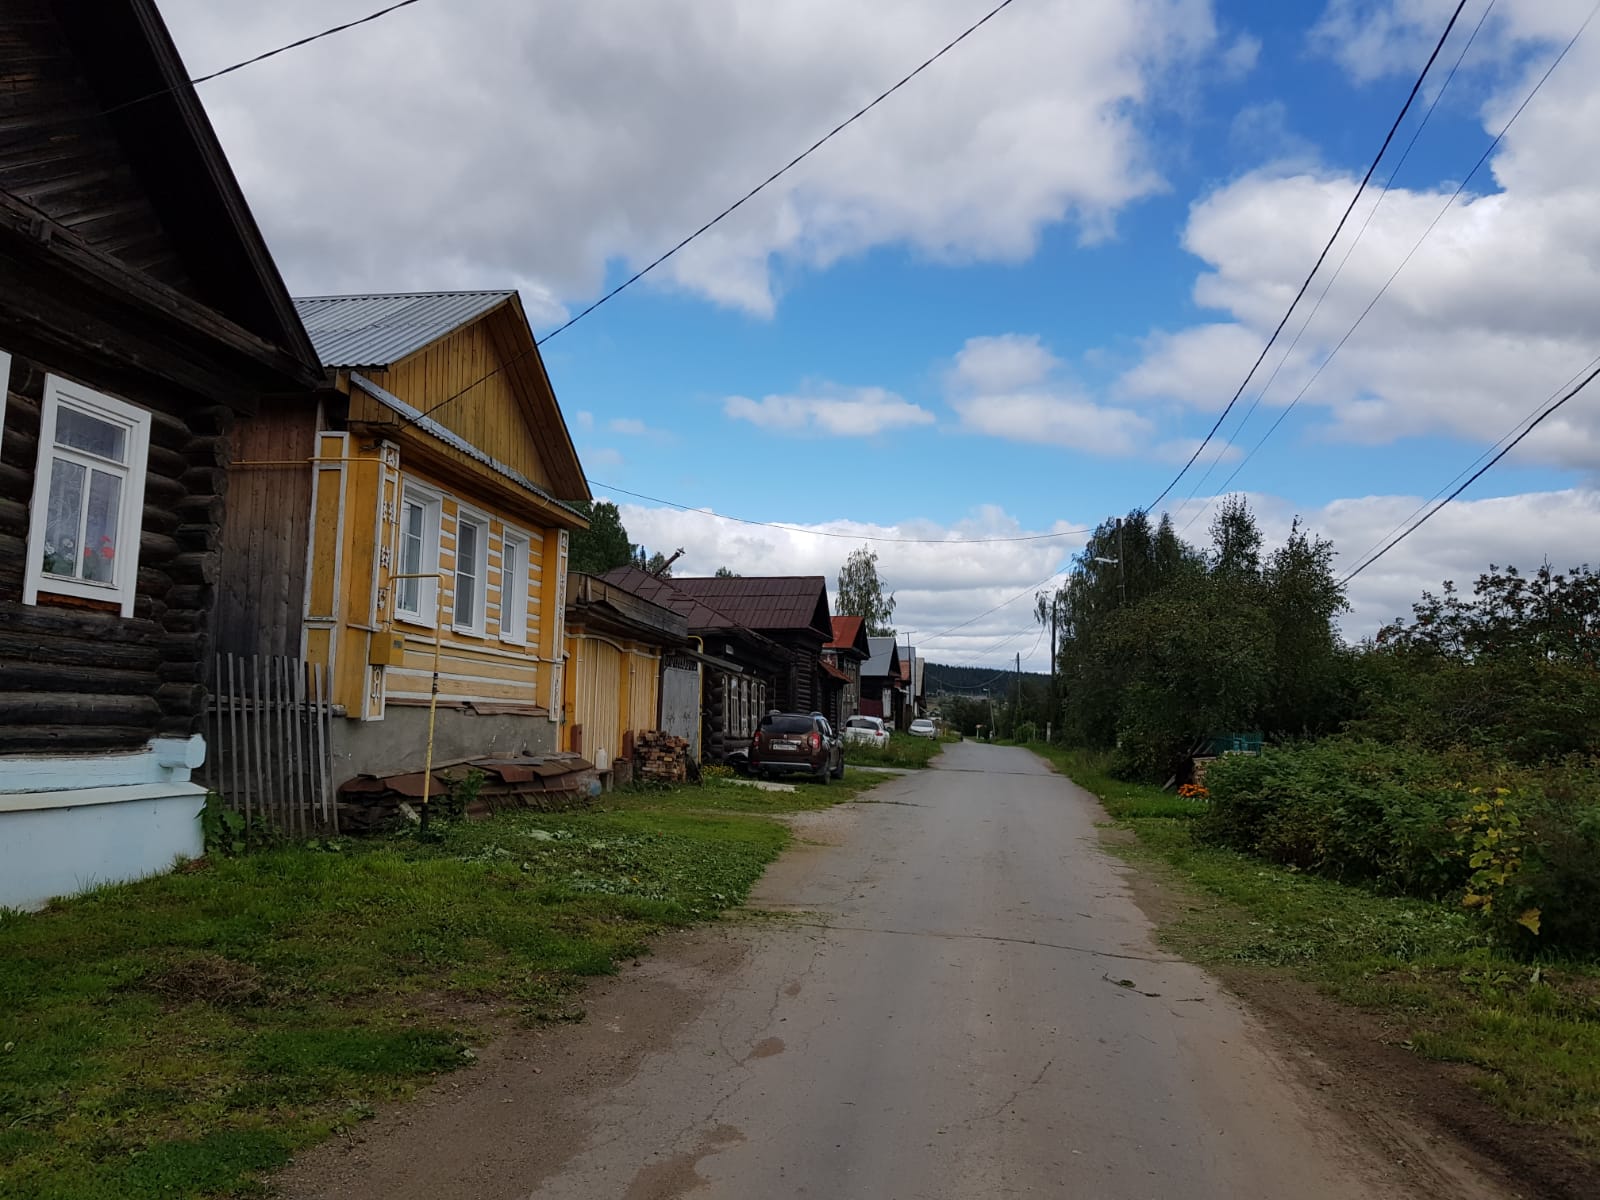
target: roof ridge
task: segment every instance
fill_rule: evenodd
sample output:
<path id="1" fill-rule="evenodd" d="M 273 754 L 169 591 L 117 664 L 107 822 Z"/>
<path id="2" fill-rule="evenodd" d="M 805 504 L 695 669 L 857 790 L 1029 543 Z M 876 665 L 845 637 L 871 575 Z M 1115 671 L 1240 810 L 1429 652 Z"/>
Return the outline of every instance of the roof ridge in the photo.
<path id="1" fill-rule="evenodd" d="M 486 289 L 424 290 L 420 291 L 321 294 L 317 295 L 295 295 L 290 298 L 297 303 L 315 301 L 397 299 L 436 297 L 479 296 L 508 296 L 518 293 L 516 288 Z"/>

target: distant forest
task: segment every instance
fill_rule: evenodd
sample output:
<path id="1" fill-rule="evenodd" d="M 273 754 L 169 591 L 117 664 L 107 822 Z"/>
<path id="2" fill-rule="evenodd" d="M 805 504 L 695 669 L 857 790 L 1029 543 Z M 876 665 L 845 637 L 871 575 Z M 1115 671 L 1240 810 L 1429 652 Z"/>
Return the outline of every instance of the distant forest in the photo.
<path id="1" fill-rule="evenodd" d="M 986 687 L 996 692 L 1015 685 L 1015 671 L 999 671 L 993 666 L 979 667 L 953 666 L 928 662 L 925 668 L 924 691 L 930 695 L 948 691 L 971 694 Z M 1023 672 L 1023 681 L 1047 682 L 1048 675 L 1032 672 Z"/>

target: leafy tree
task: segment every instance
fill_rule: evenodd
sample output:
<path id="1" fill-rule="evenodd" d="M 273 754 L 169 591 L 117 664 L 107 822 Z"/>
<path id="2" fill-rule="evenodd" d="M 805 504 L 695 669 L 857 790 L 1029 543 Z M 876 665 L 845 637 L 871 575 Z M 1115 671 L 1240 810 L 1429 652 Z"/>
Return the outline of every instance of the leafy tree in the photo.
<path id="1" fill-rule="evenodd" d="M 741 577 L 739 573 L 734 571 L 725 565 L 718 567 L 714 575 L 717 578 L 737 578 Z"/>
<path id="2" fill-rule="evenodd" d="M 842 615 L 857 615 L 863 618 L 867 633 L 872 636 L 894 636 L 895 631 L 891 623 L 895 605 L 894 593 L 886 591 L 877 570 L 877 554 L 866 545 L 850 553 L 837 578 L 836 611 Z"/>
<path id="3" fill-rule="evenodd" d="M 1262 577 L 1266 614 L 1273 636 L 1273 668 L 1261 722 L 1278 734 L 1312 735 L 1331 732 L 1347 714 L 1342 694 L 1349 663 L 1334 623 L 1338 615 L 1349 608 L 1342 585 L 1335 580 L 1333 569 L 1334 546 L 1330 541 L 1308 535 L 1296 517 L 1286 542 L 1271 553 Z"/>
<path id="4" fill-rule="evenodd" d="M 627 565 L 634 560 L 634 548 L 623 525 L 617 505 L 608 501 L 595 502 L 583 501 L 576 505 L 590 520 L 589 529 L 575 532 L 569 537 L 569 566 L 571 570 L 592 574 L 600 574 L 618 567 Z"/>
<path id="5" fill-rule="evenodd" d="M 668 558 L 660 552 L 648 553 L 643 546 L 634 546 L 632 560 L 636 567 L 651 574 L 666 578 L 671 578 L 671 570 Z"/>
<path id="6" fill-rule="evenodd" d="M 1252 583 L 1259 580 L 1261 572 L 1260 556 L 1262 535 L 1245 498 L 1234 494 L 1226 498 L 1210 526 L 1213 546 L 1211 571 L 1218 577 L 1242 583 Z"/>

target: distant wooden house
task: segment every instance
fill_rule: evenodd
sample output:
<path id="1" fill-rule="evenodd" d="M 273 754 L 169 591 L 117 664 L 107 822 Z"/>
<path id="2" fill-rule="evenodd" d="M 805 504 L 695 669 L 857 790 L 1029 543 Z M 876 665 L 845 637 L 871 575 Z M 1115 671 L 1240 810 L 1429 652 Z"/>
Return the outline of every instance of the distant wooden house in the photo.
<path id="1" fill-rule="evenodd" d="M 697 646 L 680 657 L 700 667 L 700 756 L 707 762 L 722 762 L 729 753 L 746 747 L 764 712 L 779 703 L 779 680 L 787 678 L 793 661 L 789 649 L 680 587 L 685 580 L 658 577 L 635 567 L 622 567 L 606 573 L 602 580 L 679 614 Z M 663 726 L 670 732 L 678 732 L 669 722 Z"/>
<path id="2" fill-rule="evenodd" d="M 799 712 L 824 711 L 844 681 L 823 668 L 822 648 L 834 638 L 825 581 L 822 576 L 732 577 L 677 577 L 671 581 L 676 589 L 726 615 L 731 620 L 762 635 L 783 648 L 786 660 L 776 679 L 771 701 L 776 708 Z"/>
<path id="3" fill-rule="evenodd" d="M 0 906 L 26 906 L 94 884 L 145 875 L 202 850 L 199 816 L 205 791 L 190 779 L 207 754 L 200 723 L 235 423 L 309 393 L 320 377 L 314 353 L 156 6 L 148 0 L 48 4 L 0 2 L 0 459 Z"/>
<path id="4" fill-rule="evenodd" d="M 684 616 L 597 577 L 575 572 L 569 575 L 567 588 L 565 702 L 568 717 L 563 748 L 582 755 L 602 770 L 611 769 L 617 760 L 631 761 L 634 740 L 642 733 L 661 729 L 685 738 L 698 759 L 700 733 L 699 664 L 684 655 L 691 642 Z"/>
<path id="5" fill-rule="evenodd" d="M 895 638 L 890 636 L 870 636 L 868 640 L 871 657 L 863 663 L 861 670 L 861 715 L 877 716 L 894 725 L 903 706 L 897 699 L 903 692 L 900 656 Z"/>
<path id="6" fill-rule="evenodd" d="M 836 710 L 828 715 L 835 725 L 839 725 L 850 716 L 861 713 L 861 673 L 863 664 L 871 657 L 871 649 L 865 629 L 865 621 L 863 617 L 834 615 L 832 619 L 833 638 L 823 648 L 823 662 L 843 677 L 843 685 L 836 692 Z"/>
<path id="7" fill-rule="evenodd" d="M 235 435 L 235 494 L 228 510 L 217 637 L 222 652 L 293 655 L 328 670 L 339 712 L 331 735 L 335 784 L 358 774 L 386 775 L 414 771 L 424 764 L 436 640 L 439 647 L 439 705 L 433 761 L 556 751 L 562 715 L 568 533 L 587 524 L 572 502 L 590 498 L 584 476 L 516 291 L 310 297 L 295 302 L 327 374 L 322 394 L 304 403 L 279 406 Z"/>

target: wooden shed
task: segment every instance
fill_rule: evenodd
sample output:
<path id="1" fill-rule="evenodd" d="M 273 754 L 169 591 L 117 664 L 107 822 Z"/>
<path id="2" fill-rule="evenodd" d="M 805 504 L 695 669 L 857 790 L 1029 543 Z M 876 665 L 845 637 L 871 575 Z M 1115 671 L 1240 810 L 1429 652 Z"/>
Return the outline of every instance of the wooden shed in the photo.
<path id="1" fill-rule="evenodd" d="M 597 767 L 608 770 L 616 759 L 631 759 L 634 740 L 641 734 L 662 729 L 662 679 L 689 644 L 688 624 L 682 615 L 593 576 L 573 572 L 568 579 L 566 705 L 569 716 L 564 749 L 584 755 Z M 693 711 L 695 730 L 672 730 L 693 744 L 698 741 L 698 700 Z M 697 671 L 693 682 L 697 697 L 699 684 Z"/>
<path id="2" fill-rule="evenodd" d="M 200 728 L 232 439 L 238 422 L 310 392 L 320 377 L 315 355 L 156 8 L 149 0 L 0 0 L 0 281 L 0 716 L 0 905 L 27 905 L 95 883 L 164 870 L 179 854 L 199 854 L 202 789 L 190 779 L 207 752 Z"/>

